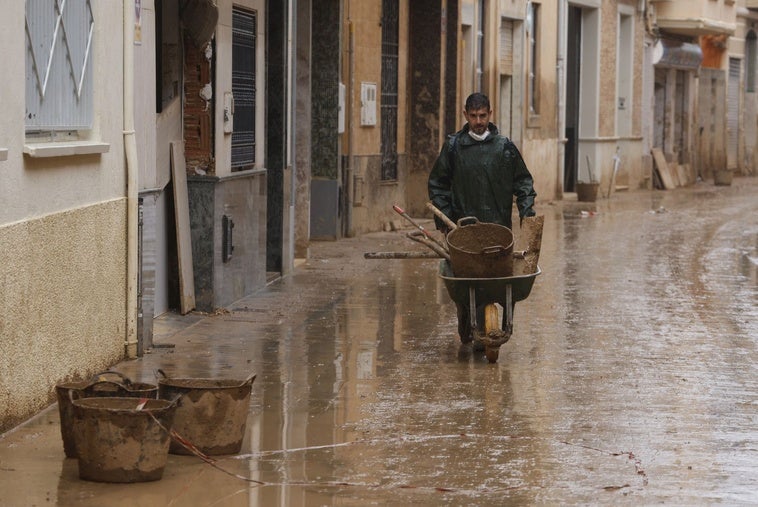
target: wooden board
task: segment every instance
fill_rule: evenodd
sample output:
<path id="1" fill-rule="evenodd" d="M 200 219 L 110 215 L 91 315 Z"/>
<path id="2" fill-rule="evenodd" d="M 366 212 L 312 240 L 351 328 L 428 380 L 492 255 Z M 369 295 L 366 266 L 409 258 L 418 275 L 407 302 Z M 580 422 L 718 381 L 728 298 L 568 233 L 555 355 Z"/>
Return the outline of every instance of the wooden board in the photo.
<path id="1" fill-rule="evenodd" d="M 678 178 L 679 178 L 680 185 L 684 186 L 688 186 L 690 184 L 689 177 L 689 165 L 687 164 L 677 165 Z"/>
<path id="2" fill-rule="evenodd" d="M 515 250 L 527 251 L 524 259 L 514 258 L 514 275 L 522 275 L 535 273 L 537 270 L 539 257 L 541 249 L 542 236 L 545 215 L 540 215 L 536 216 L 523 218 L 518 235 L 515 241 Z"/>
<path id="3" fill-rule="evenodd" d="M 676 188 L 676 183 L 671 174 L 663 152 L 658 148 L 653 148 L 652 153 L 657 169 L 663 185 L 664 189 L 672 189 Z"/>
<path id="4" fill-rule="evenodd" d="M 184 141 L 176 141 L 171 143 L 171 165 L 173 185 L 174 207 L 176 226 L 176 235 L 178 258 L 178 265 L 181 314 L 186 314 L 195 308 L 195 295 L 193 265 L 189 211 L 186 166 L 184 155 Z"/>
<path id="5" fill-rule="evenodd" d="M 675 163 L 668 164 L 669 172 L 676 186 L 683 186 L 682 181 L 679 176 L 679 164 Z"/>

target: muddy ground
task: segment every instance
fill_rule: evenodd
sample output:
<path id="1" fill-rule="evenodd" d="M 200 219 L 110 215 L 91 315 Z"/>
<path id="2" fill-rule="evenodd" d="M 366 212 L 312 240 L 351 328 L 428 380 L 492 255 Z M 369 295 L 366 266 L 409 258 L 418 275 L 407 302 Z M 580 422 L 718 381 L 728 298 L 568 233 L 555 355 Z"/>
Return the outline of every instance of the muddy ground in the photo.
<path id="1" fill-rule="evenodd" d="M 79 480 L 76 460 L 64 458 L 56 406 L 0 438 L 0 505 L 362 506 L 373 505 L 678 504 L 758 504 L 758 181 L 738 177 L 730 188 L 703 182 L 684 190 L 623 192 L 597 203 L 539 203 L 538 212 L 546 216 L 540 264 L 542 270 L 529 297 L 515 306 L 514 334 L 494 364 L 458 341 L 454 308 L 432 260 L 364 260 L 364 251 L 423 249 L 403 236 L 408 229 L 313 245 L 311 258 L 292 275 L 214 315 L 164 316 L 157 321 L 156 348 L 139 360 L 122 362 L 115 367 L 136 380 L 153 381 L 156 367 L 174 376 L 241 378 L 256 372 L 242 452 L 210 465 L 193 456 L 169 456 L 161 481 L 124 485 L 104 484 Z"/>

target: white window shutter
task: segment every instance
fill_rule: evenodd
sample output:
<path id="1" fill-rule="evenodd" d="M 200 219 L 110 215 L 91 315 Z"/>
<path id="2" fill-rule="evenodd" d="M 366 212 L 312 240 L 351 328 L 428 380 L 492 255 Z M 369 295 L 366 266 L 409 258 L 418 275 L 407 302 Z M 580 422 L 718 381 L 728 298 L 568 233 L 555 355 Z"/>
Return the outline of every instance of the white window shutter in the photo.
<path id="1" fill-rule="evenodd" d="M 89 129 L 92 125 L 93 112 L 92 73 L 92 50 L 94 23 L 91 0 L 26 0 L 26 131 L 70 130 Z"/>

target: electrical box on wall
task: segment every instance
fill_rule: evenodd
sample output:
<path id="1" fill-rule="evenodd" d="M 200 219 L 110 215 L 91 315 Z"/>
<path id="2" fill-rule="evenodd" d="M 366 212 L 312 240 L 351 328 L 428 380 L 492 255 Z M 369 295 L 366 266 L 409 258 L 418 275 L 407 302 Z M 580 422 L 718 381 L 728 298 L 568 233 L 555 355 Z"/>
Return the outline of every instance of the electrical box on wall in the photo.
<path id="1" fill-rule="evenodd" d="M 224 93 L 223 118 L 223 129 L 224 133 L 232 133 L 233 129 L 234 103 L 233 94 L 229 92 Z"/>
<path id="2" fill-rule="evenodd" d="M 339 83 L 338 106 L 338 133 L 340 134 L 344 133 L 345 129 L 345 86 L 343 83 Z"/>
<path id="3" fill-rule="evenodd" d="M 376 83 L 362 82 L 361 85 L 361 126 L 375 126 L 377 121 L 376 119 L 377 115 L 376 111 L 377 105 L 377 87 Z"/>
<path id="4" fill-rule="evenodd" d="M 223 215 L 222 220 L 222 261 L 225 263 L 230 261 L 232 257 L 232 253 L 234 249 L 233 240 L 233 233 L 234 223 L 231 217 L 227 215 Z"/>

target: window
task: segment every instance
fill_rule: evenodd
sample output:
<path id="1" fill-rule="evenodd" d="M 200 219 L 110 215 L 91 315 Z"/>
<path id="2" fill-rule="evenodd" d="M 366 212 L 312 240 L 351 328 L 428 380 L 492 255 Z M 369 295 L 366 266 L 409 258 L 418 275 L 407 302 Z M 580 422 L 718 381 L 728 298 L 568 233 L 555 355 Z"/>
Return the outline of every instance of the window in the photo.
<path id="1" fill-rule="evenodd" d="M 26 0 L 26 109 L 25 120 L 27 133 L 47 133 L 55 137 L 57 133 L 91 128 L 93 119 L 92 40 L 94 29 L 94 17 L 92 11 L 91 0 Z"/>
<path id="2" fill-rule="evenodd" d="M 745 62 L 745 91 L 751 93 L 755 92 L 756 76 L 756 59 L 758 56 L 758 40 L 754 31 L 750 30 L 746 37 Z"/>
<path id="3" fill-rule="evenodd" d="M 256 66 L 257 34 L 257 14 L 234 7 L 232 14 L 232 89 L 234 100 L 233 130 L 231 144 L 231 170 L 234 172 L 253 168 L 256 161 L 255 153 L 256 149 L 255 137 L 256 113 Z"/>
<path id="4" fill-rule="evenodd" d="M 178 8 L 178 2 L 169 0 L 155 0 L 155 50 L 156 72 L 156 112 L 161 113 L 179 94 L 182 59 L 180 25 L 177 21 L 179 17 Z"/>
<path id="5" fill-rule="evenodd" d="M 619 12 L 618 27 L 616 70 L 617 76 L 616 133 L 620 136 L 629 136 L 632 132 L 632 111 L 634 64 L 634 24 L 633 11 L 630 12 Z"/>
<path id="6" fill-rule="evenodd" d="M 381 86 L 381 149 L 382 159 L 381 180 L 386 181 L 397 180 L 397 128 L 398 106 L 398 65 L 399 43 L 399 13 L 398 0 L 382 0 L 382 55 Z"/>
<path id="7" fill-rule="evenodd" d="M 528 6 L 526 23 L 527 27 L 528 53 L 528 90 L 527 88 L 529 111 L 530 115 L 539 115 L 539 44 L 538 40 L 539 34 L 539 9 L 540 5 L 530 2 Z"/>

